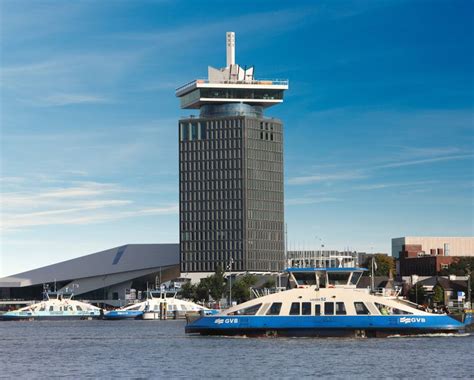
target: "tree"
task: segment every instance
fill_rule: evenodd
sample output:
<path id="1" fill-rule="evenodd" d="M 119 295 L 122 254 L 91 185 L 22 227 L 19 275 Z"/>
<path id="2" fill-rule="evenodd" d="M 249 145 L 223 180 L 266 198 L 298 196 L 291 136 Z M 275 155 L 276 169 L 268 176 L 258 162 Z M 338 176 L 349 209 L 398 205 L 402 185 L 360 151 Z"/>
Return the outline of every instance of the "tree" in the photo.
<path id="1" fill-rule="evenodd" d="M 218 302 L 222 297 L 226 290 L 226 282 L 223 269 L 219 266 L 217 266 L 215 272 L 212 276 L 208 277 L 209 292 L 211 296 L 214 300 Z"/>
<path id="2" fill-rule="evenodd" d="M 232 296 L 233 300 L 237 301 L 237 303 L 241 303 L 249 300 L 251 296 L 250 289 L 251 286 L 255 285 L 257 281 L 256 275 L 246 274 L 235 281 L 232 286 Z"/>
<path id="3" fill-rule="evenodd" d="M 276 282 L 274 278 L 273 277 L 269 277 L 262 286 L 262 288 L 268 288 L 266 289 L 274 288 L 276 284 Z"/>
<path id="4" fill-rule="evenodd" d="M 187 282 L 182 285 L 181 290 L 180 292 L 182 297 L 188 299 L 195 299 L 195 296 L 196 286 L 191 284 L 191 282 Z"/>
<path id="5" fill-rule="evenodd" d="M 203 300 L 206 302 L 210 301 L 209 300 L 209 292 L 210 294 L 209 287 L 209 278 L 204 278 L 200 280 L 200 281 L 195 287 L 194 292 L 194 296 L 193 298 L 195 302 L 201 301 Z"/>
<path id="6" fill-rule="evenodd" d="M 433 289 L 433 299 L 432 297 L 433 303 L 440 304 L 444 304 L 444 290 L 438 283 Z"/>
<path id="7" fill-rule="evenodd" d="M 409 297 L 410 301 L 420 304 L 424 303 L 426 295 L 426 293 L 422 284 L 418 283 L 412 287 L 409 292 Z"/>
<path id="8" fill-rule="evenodd" d="M 375 276 L 389 276 L 391 269 L 393 274 L 395 270 L 395 262 L 394 257 L 383 254 L 375 254 L 374 256 L 377 269 L 375 271 Z M 372 257 L 368 257 L 362 266 L 370 270 L 364 273 L 366 275 L 370 275 L 371 273 Z"/>

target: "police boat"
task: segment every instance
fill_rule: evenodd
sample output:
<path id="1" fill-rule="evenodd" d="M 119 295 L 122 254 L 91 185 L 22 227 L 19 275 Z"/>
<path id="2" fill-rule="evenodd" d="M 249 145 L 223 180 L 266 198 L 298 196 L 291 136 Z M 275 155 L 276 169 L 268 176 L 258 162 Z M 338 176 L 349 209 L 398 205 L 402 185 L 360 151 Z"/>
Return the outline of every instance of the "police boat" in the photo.
<path id="1" fill-rule="evenodd" d="M 189 320 L 185 328 L 186 333 L 206 335 L 286 336 L 345 337 L 380 337 L 398 334 L 403 335 L 434 333 L 449 333 L 463 331 L 471 322 L 472 312 L 464 313 L 460 321 L 447 314 L 435 314 L 421 310 L 419 306 L 399 296 L 397 292 L 385 293 L 376 293 L 368 289 L 356 288 L 365 268 L 288 268 L 288 289 L 281 292 L 263 296 L 235 306 L 215 315 L 201 317 L 193 320 Z"/>

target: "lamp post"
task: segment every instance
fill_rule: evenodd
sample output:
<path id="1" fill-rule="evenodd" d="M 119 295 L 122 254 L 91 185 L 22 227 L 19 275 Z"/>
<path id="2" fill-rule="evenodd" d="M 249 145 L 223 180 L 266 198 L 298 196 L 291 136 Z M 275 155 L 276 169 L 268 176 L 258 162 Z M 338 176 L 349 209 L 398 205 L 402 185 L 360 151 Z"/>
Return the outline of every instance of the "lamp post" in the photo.
<path id="1" fill-rule="evenodd" d="M 232 269 L 233 259 L 231 256 L 229 266 L 228 265 L 229 272 L 229 305 L 231 308 L 232 304 Z"/>

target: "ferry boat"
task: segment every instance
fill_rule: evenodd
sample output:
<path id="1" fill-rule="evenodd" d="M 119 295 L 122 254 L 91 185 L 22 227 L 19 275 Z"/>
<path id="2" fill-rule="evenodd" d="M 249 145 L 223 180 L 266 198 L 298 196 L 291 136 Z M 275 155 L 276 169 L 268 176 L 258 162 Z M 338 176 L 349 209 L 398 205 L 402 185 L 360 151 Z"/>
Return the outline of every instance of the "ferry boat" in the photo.
<path id="1" fill-rule="evenodd" d="M 288 268 L 289 277 L 287 290 L 257 298 L 230 308 L 223 312 L 210 316 L 202 316 L 196 319 L 189 319 L 185 329 L 186 333 L 206 335 L 286 336 L 305 336 L 328 337 L 336 336 L 357 337 L 375 337 L 399 334 L 404 335 L 431 333 L 459 332 L 471 323 L 472 313 L 465 313 L 460 321 L 447 314 L 434 314 L 422 310 L 415 304 L 408 301 L 397 294 L 376 294 L 368 289 L 356 288 L 365 268 Z"/>
<path id="2" fill-rule="evenodd" d="M 43 294 L 43 301 L 24 307 L 14 311 L 10 311 L 5 313 L 0 316 L 0 320 L 56 320 L 65 319 L 69 320 L 74 319 L 88 319 L 99 318 L 101 315 L 101 309 L 88 303 L 77 301 L 72 299 L 73 293 L 68 291 L 60 292 L 55 292 L 45 291 Z"/>
<path id="3" fill-rule="evenodd" d="M 176 298 L 177 289 L 171 289 L 169 290 L 151 290 L 147 291 L 147 299 L 139 303 L 130 305 L 124 308 L 111 311 L 105 313 L 104 319 L 142 319 L 146 320 L 169 319 L 185 318 L 186 314 L 192 313 L 196 313 L 208 314 L 214 311 L 192 302 Z"/>

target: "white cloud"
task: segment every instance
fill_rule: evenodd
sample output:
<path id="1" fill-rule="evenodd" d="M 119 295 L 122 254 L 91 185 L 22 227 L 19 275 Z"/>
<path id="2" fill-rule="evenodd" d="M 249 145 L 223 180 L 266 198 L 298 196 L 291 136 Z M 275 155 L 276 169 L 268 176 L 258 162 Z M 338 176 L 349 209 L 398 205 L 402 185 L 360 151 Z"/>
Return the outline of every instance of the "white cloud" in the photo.
<path id="1" fill-rule="evenodd" d="M 80 104 L 103 103 L 110 103 L 112 100 L 104 96 L 99 95 L 89 94 L 60 93 L 47 96 L 43 98 L 41 104 L 45 106 L 61 106 L 75 104 Z"/>
<path id="2" fill-rule="evenodd" d="M 344 181 L 360 179 L 367 176 L 363 174 L 358 172 L 343 172 L 345 173 L 323 174 L 316 174 L 304 176 L 294 177 L 289 179 L 288 182 L 289 185 L 305 185 L 313 183 L 323 182 Z"/>
<path id="3" fill-rule="evenodd" d="M 285 204 L 289 206 L 315 204 L 319 203 L 336 202 L 340 200 L 341 199 L 329 197 L 303 197 L 301 198 L 292 198 L 285 200 Z"/>
<path id="4" fill-rule="evenodd" d="M 16 230 L 40 226 L 82 224 L 99 223 L 127 218 L 151 215 L 176 214 L 179 210 L 175 203 L 157 206 L 153 205 L 139 204 L 128 198 L 134 195 L 133 189 L 127 189 L 112 183 L 86 182 L 73 181 L 60 187 L 46 188 L 41 188 L 36 191 L 26 190 L 32 184 L 25 181 L 22 185 L 21 191 L 2 193 L 0 201 L 2 212 L 1 229 L 7 231 Z M 50 184 L 49 180 L 44 182 L 39 181 L 39 185 Z"/>
<path id="5" fill-rule="evenodd" d="M 462 154 L 460 155 L 443 156 L 437 157 L 433 157 L 422 159 L 404 161 L 388 163 L 373 167 L 373 169 L 394 168 L 408 166 L 428 164 L 438 162 L 470 159 L 474 157 L 474 154 Z"/>

